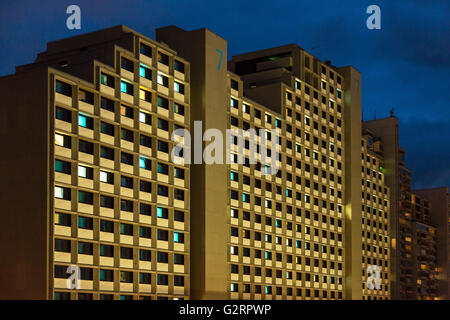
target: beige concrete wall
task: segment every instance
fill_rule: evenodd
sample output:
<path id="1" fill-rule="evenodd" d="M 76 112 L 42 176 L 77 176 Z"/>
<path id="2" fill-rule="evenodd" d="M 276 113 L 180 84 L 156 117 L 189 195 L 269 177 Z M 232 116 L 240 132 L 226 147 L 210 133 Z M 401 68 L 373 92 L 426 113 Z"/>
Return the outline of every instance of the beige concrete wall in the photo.
<path id="1" fill-rule="evenodd" d="M 345 299 L 350 300 L 358 300 L 362 299 L 362 252 L 361 248 L 362 244 L 361 234 L 362 230 L 361 221 L 361 205 L 362 201 L 361 192 L 361 157 L 360 153 L 361 145 L 361 73 L 352 67 L 337 68 L 344 78 L 344 102 L 345 146 L 344 151 L 345 155 L 345 192 L 344 196 L 345 200 Z"/>

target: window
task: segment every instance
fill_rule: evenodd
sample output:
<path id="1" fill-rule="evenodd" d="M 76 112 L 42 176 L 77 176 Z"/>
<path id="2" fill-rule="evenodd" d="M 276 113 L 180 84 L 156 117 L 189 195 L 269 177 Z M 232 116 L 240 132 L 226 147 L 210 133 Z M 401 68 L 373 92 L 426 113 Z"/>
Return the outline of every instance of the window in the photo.
<path id="1" fill-rule="evenodd" d="M 185 108 L 184 105 L 178 104 L 179 103 L 174 103 L 174 113 L 184 116 L 185 112 Z"/>
<path id="2" fill-rule="evenodd" d="M 169 59 L 168 55 L 167 55 L 163 53 L 158 51 L 158 55 L 157 59 L 159 63 L 161 63 L 165 65 L 169 65 Z"/>
<path id="3" fill-rule="evenodd" d="M 151 125 L 152 119 L 151 114 L 143 112 L 140 111 L 139 114 L 139 121 L 146 124 Z"/>
<path id="4" fill-rule="evenodd" d="M 71 246 L 71 242 L 70 240 L 60 239 L 55 239 L 55 251 L 62 252 L 70 252 Z"/>
<path id="5" fill-rule="evenodd" d="M 92 255 L 93 253 L 93 244 L 88 242 L 78 242 L 78 253 L 81 254 L 85 254 Z"/>
<path id="6" fill-rule="evenodd" d="M 114 149 L 103 146 L 101 146 L 100 151 L 100 156 L 107 159 L 112 160 L 114 160 Z"/>
<path id="7" fill-rule="evenodd" d="M 62 187 L 58 186 L 55 186 L 55 198 L 66 200 L 70 200 L 71 198 L 71 193 L 69 188 Z"/>
<path id="8" fill-rule="evenodd" d="M 168 153 L 169 146 L 167 142 L 162 141 L 158 140 L 158 151 L 165 152 L 163 153 Z"/>
<path id="9" fill-rule="evenodd" d="M 180 189 L 174 189 L 174 196 L 175 200 L 185 201 L 184 200 L 184 191 Z"/>
<path id="10" fill-rule="evenodd" d="M 91 92 L 81 89 L 79 89 L 78 94 L 78 99 L 81 101 L 92 105 L 93 103 L 94 105 L 94 94 Z"/>
<path id="11" fill-rule="evenodd" d="M 183 181 L 185 177 L 184 173 L 184 169 L 178 167 L 174 167 L 174 177 L 179 179 L 183 179 Z"/>
<path id="12" fill-rule="evenodd" d="M 230 102 L 230 106 L 233 108 L 238 108 L 238 100 L 237 100 L 233 98 L 231 98 Z"/>
<path id="13" fill-rule="evenodd" d="M 101 195 L 100 196 L 100 205 L 101 207 L 110 208 L 110 209 L 114 208 L 114 198 L 112 197 Z"/>
<path id="14" fill-rule="evenodd" d="M 142 156 L 140 156 L 139 159 L 139 164 L 140 168 L 147 170 L 151 170 L 151 160 L 149 158 Z"/>
<path id="15" fill-rule="evenodd" d="M 93 179 L 93 168 L 79 165 L 78 168 L 78 176 L 84 178 L 89 179 Z"/>
<path id="16" fill-rule="evenodd" d="M 133 281 L 133 272 L 125 271 L 120 271 L 120 282 L 127 283 L 132 283 Z"/>
<path id="17" fill-rule="evenodd" d="M 142 64 L 140 64 L 139 69 L 139 73 L 141 78 L 142 77 L 146 79 L 151 80 L 152 78 L 151 73 L 151 69 L 148 67 Z"/>
<path id="18" fill-rule="evenodd" d="M 140 145 L 150 148 L 152 147 L 152 141 L 151 137 L 141 134 L 140 137 Z"/>
<path id="19" fill-rule="evenodd" d="M 163 163 L 159 163 L 158 161 L 157 166 L 157 172 L 163 174 L 168 175 L 168 165 Z"/>
<path id="20" fill-rule="evenodd" d="M 87 229 L 92 230 L 93 228 L 93 219 L 88 217 L 79 216 L 78 219 L 78 228 Z"/>
<path id="21" fill-rule="evenodd" d="M 128 71 L 133 72 L 134 72 L 134 63 L 130 60 L 124 57 L 121 57 L 121 68 L 122 68 Z"/>
<path id="22" fill-rule="evenodd" d="M 67 122 L 71 123 L 72 121 L 72 113 L 71 111 L 61 107 L 59 107 L 57 105 L 55 115 L 56 119 Z"/>
<path id="23" fill-rule="evenodd" d="M 71 215 L 69 214 L 64 213 L 56 212 L 54 216 L 54 221 L 56 225 L 65 226 L 71 227 Z"/>
<path id="24" fill-rule="evenodd" d="M 168 219 L 168 209 L 163 207 L 157 207 L 157 217 L 159 218 Z"/>
<path id="25" fill-rule="evenodd" d="M 71 166 L 70 162 L 63 161 L 61 160 L 57 160 L 56 158 L 55 163 L 55 171 L 58 172 L 66 174 L 71 174 Z"/>
<path id="26" fill-rule="evenodd" d="M 70 84 L 57 80 L 56 81 L 56 89 L 55 87 L 56 92 L 67 96 L 72 97 L 72 87 Z"/>
<path id="27" fill-rule="evenodd" d="M 129 212 L 133 212 L 133 201 L 129 200 L 125 200 L 123 198 L 120 202 L 120 209 L 123 211 Z"/>
<path id="28" fill-rule="evenodd" d="M 152 48 L 149 46 L 143 43 L 140 43 L 140 54 L 142 54 L 151 58 L 152 56 Z"/>
<path id="29" fill-rule="evenodd" d="M 184 74 L 185 72 L 185 67 L 184 63 L 181 62 L 177 60 L 174 60 L 174 70 L 178 71 L 179 72 Z"/>
<path id="30" fill-rule="evenodd" d="M 160 196 L 168 197 L 168 188 L 167 186 L 159 185 L 157 187 L 157 194 Z"/>
<path id="31" fill-rule="evenodd" d="M 168 104 L 169 104 L 168 100 L 162 97 L 158 96 L 157 101 L 157 102 L 158 107 L 161 107 L 165 109 L 168 109 Z"/>
<path id="32" fill-rule="evenodd" d="M 133 259 L 133 248 L 124 247 L 120 247 L 120 258 L 123 259 Z"/>
<path id="33" fill-rule="evenodd" d="M 169 122 L 166 120 L 159 118 L 157 120 L 157 124 L 158 128 L 162 130 L 167 131 L 169 130 Z"/>
<path id="34" fill-rule="evenodd" d="M 101 105 L 100 103 L 101 108 L 111 112 L 114 112 L 114 101 L 103 97 L 101 97 Z"/>
<path id="35" fill-rule="evenodd" d="M 139 91 L 139 97 L 140 99 L 151 103 L 151 92 L 142 88 L 140 88 Z"/>
<path id="36" fill-rule="evenodd" d="M 163 241 L 168 241 L 168 231 L 166 230 L 158 229 L 157 232 L 157 239 Z M 167 258 L 164 258 L 163 261 L 159 261 L 159 262 L 163 262 L 167 263 Z M 161 252 L 158 252 L 158 256 L 160 253 Z M 166 252 L 165 254 L 167 254 Z"/>
<path id="37" fill-rule="evenodd" d="M 132 236 L 133 234 L 133 226 L 134 225 L 130 224 L 121 223 L 120 226 L 120 234 L 125 235 Z"/>
<path id="38" fill-rule="evenodd" d="M 114 281 L 114 271 L 112 270 L 100 269 L 99 278 L 100 276 L 100 281 L 106 281 L 110 282 Z"/>
<path id="39" fill-rule="evenodd" d="M 151 182 L 146 181 L 144 180 L 140 180 L 140 191 L 148 193 L 151 193 Z"/>
<path id="40" fill-rule="evenodd" d="M 101 133 L 108 134 L 106 135 L 114 136 L 114 125 L 106 122 L 101 121 L 100 125 L 100 129 Z"/>
<path id="41" fill-rule="evenodd" d="M 184 94 L 184 86 L 185 88 L 184 84 L 180 83 L 176 81 L 174 83 L 174 88 L 175 92 L 177 92 L 181 94 Z"/>
<path id="42" fill-rule="evenodd" d="M 64 135 L 56 133 L 55 134 L 55 144 L 59 146 L 67 148 L 71 148 L 71 137 L 69 136 Z"/>
<path id="43" fill-rule="evenodd" d="M 134 136 L 133 131 L 121 128 L 121 139 L 131 142 L 135 141 L 134 140 Z"/>
<path id="44" fill-rule="evenodd" d="M 177 210 L 175 210 L 174 213 L 174 220 L 180 222 L 184 222 L 184 212 Z"/>
<path id="45" fill-rule="evenodd" d="M 120 110 L 121 116 L 129 117 L 130 119 L 134 119 L 134 110 L 133 108 L 122 104 L 121 107 L 121 112 Z"/>
<path id="46" fill-rule="evenodd" d="M 132 165 L 133 165 L 133 156 L 134 155 L 130 154 L 124 152 L 121 152 L 121 162 L 125 164 Z"/>
<path id="47" fill-rule="evenodd" d="M 173 233 L 174 237 L 174 242 L 179 243 L 184 243 L 184 234 L 180 232 L 175 232 Z"/>
<path id="48" fill-rule="evenodd" d="M 168 87 L 168 83 L 169 81 L 168 77 L 158 72 L 157 77 L 157 82 L 160 86 L 161 85 L 165 87 Z"/>
<path id="49" fill-rule="evenodd" d="M 78 119 L 78 125 L 85 128 L 92 129 L 93 129 L 93 118 L 87 116 L 83 114 L 79 114 Z"/>
<path id="50" fill-rule="evenodd" d="M 94 150 L 93 151 L 94 147 L 93 143 L 88 142 L 83 140 L 79 140 L 79 152 L 87 153 L 92 155 Z"/>
<path id="51" fill-rule="evenodd" d="M 110 75 L 106 74 L 102 72 L 100 76 L 100 83 L 109 87 L 114 88 L 114 77 Z"/>
<path id="52" fill-rule="evenodd" d="M 121 83 L 120 88 L 121 92 L 131 95 L 133 95 L 133 85 L 124 80 L 121 80 L 120 85 Z"/>
<path id="53" fill-rule="evenodd" d="M 133 187 L 133 178 L 125 176 L 121 176 L 121 187 L 129 188 L 132 189 Z"/>
<path id="54" fill-rule="evenodd" d="M 88 204 L 92 205 L 93 203 L 93 193 L 84 191 L 79 190 L 81 191 L 78 191 L 78 202 L 86 204 Z"/>
<path id="55" fill-rule="evenodd" d="M 114 231 L 114 223 L 112 221 L 106 220 L 101 220 L 100 223 L 100 231 L 103 232 L 113 233 Z"/>
<path id="56" fill-rule="evenodd" d="M 231 81 L 230 85 L 232 89 L 237 90 L 238 90 L 238 82 L 235 80 L 231 79 Z"/>

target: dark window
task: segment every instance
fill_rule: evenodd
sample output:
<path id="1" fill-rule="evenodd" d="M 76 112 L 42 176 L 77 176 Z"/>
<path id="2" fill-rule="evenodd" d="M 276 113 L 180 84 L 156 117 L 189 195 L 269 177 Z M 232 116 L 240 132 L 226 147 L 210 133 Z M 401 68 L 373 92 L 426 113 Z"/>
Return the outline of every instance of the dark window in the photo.
<path id="1" fill-rule="evenodd" d="M 56 119 L 64 121 L 71 123 L 72 121 L 72 113 L 71 111 L 57 106 L 55 115 Z"/>
<path id="2" fill-rule="evenodd" d="M 67 96 L 72 97 L 72 87 L 70 84 L 57 80 L 56 81 L 56 92 Z"/>
<path id="3" fill-rule="evenodd" d="M 88 142 L 83 140 L 79 140 L 79 152 L 87 153 L 89 154 L 93 154 L 94 148 L 94 147 L 93 143 Z"/>
<path id="4" fill-rule="evenodd" d="M 149 46 L 145 44 L 141 43 L 140 44 L 140 53 L 146 56 L 151 57 L 152 57 L 152 48 Z"/>

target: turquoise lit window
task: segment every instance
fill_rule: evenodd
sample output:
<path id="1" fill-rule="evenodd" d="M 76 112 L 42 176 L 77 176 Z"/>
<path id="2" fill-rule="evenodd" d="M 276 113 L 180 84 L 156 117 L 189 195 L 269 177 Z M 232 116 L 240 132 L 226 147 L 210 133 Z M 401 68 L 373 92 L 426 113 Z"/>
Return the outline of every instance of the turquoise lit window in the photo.
<path id="1" fill-rule="evenodd" d="M 140 156 L 139 161 L 140 168 L 147 169 L 145 170 L 150 170 L 151 166 L 151 162 L 150 159 L 146 158 L 147 157 Z"/>
<path id="2" fill-rule="evenodd" d="M 121 87 L 120 85 L 121 91 L 122 92 L 127 93 L 127 84 L 125 82 L 121 81 Z"/>
<path id="3" fill-rule="evenodd" d="M 145 78 L 146 76 L 146 69 L 144 67 L 140 66 L 139 70 L 140 72 L 140 76 Z"/>
<path id="4" fill-rule="evenodd" d="M 233 171 L 231 171 L 230 174 L 230 179 L 233 181 L 238 181 L 238 173 Z"/>
<path id="5" fill-rule="evenodd" d="M 79 126 L 86 127 L 87 127 L 87 117 L 83 115 L 80 114 L 78 118 L 78 122 Z"/>
<path id="6" fill-rule="evenodd" d="M 243 201 L 246 202 L 250 202 L 250 195 L 246 193 L 243 193 Z"/>
<path id="7" fill-rule="evenodd" d="M 180 243 L 184 242 L 182 240 L 182 234 L 178 232 L 174 232 L 174 242 Z"/>
<path id="8" fill-rule="evenodd" d="M 168 209 L 166 208 L 161 207 L 157 207 L 157 216 L 158 218 L 162 218 L 167 219 L 168 217 Z"/>
<path id="9" fill-rule="evenodd" d="M 265 292 L 266 294 L 270 294 L 270 286 L 265 286 Z"/>
<path id="10" fill-rule="evenodd" d="M 301 241 L 300 240 L 296 240 L 296 248 L 301 248 Z"/>
<path id="11" fill-rule="evenodd" d="M 265 165 L 265 173 L 268 174 L 270 170 L 270 165 Z"/>
<path id="12" fill-rule="evenodd" d="M 290 189 L 286 189 L 286 196 L 290 198 L 292 197 L 292 190 Z"/>
<path id="13" fill-rule="evenodd" d="M 59 160 L 55 160 L 55 171 L 60 172 L 64 172 L 64 165 L 63 161 Z"/>
<path id="14" fill-rule="evenodd" d="M 279 128 L 281 128 L 281 120 L 277 118 L 275 120 L 275 126 Z"/>

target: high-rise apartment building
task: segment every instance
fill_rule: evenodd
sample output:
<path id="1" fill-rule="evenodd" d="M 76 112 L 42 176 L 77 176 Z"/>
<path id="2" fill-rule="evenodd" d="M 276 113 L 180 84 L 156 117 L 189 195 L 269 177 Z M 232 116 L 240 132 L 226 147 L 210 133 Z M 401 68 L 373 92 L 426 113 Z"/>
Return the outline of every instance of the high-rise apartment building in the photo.
<path id="1" fill-rule="evenodd" d="M 404 150 L 400 148 L 399 144 L 398 121 L 397 117 L 392 116 L 388 118 L 363 122 L 363 128 L 371 131 L 381 142 L 383 146 L 384 160 L 383 170 L 385 173 L 385 182 L 390 191 L 389 209 L 390 213 L 391 261 L 391 295 L 393 299 L 415 299 L 416 288 L 414 278 L 415 267 L 413 265 L 413 254 L 412 241 L 414 225 L 412 221 L 411 200 L 410 172 L 406 167 Z"/>
<path id="2" fill-rule="evenodd" d="M 442 187 L 440 188 L 425 189 L 413 191 L 417 198 L 418 195 L 428 200 L 431 204 L 431 214 L 428 215 L 429 224 L 433 225 L 435 232 L 435 255 L 437 272 L 432 275 L 435 279 L 429 279 L 433 282 L 436 282 L 435 298 L 440 299 L 450 299 L 450 213 L 450 196 L 446 187 Z M 432 269 L 425 267 L 428 272 L 433 271 Z M 425 249 L 427 253 L 431 249 Z M 426 262 L 432 259 L 424 259 Z M 424 279 L 428 285 L 428 279 Z"/>
<path id="3" fill-rule="evenodd" d="M 187 31 L 173 26 L 157 29 L 154 41 L 124 26 L 120 26 L 50 43 L 33 64 L 18 67 L 15 75 L 0 78 L 4 103 L 0 109 L 2 150 L 7 150 L 1 164 L 2 179 L 0 186 L 4 209 L 2 219 L 5 230 L 0 237 L 0 247 L 9 259 L 0 263 L 0 279 L 4 286 L 0 298 L 83 299 L 169 299 L 388 299 L 391 295 L 389 253 L 392 204 L 386 170 L 383 164 L 390 155 L 378 148 L 370 132 L 361 130 L 361 74 L 352 66 L 337 68 L 312 56 L 297 45 L 288 45 L 235 56 L 228 62 L 226 40 L 206 29 Z M 199 157 L 207 144 L 196 130 L 216 129 L 226 137 L 226 129 L 254 129 L 268 140 L 279 140 L 279 151 L 268 145 L 269 153 L 279 152 L 277 162 L 250 164 L 250 141 L 245 139 L 242 154 L 231 139 L 231 157 L 222 163 L 205 164 Z M 175 164 L 170 157 L 175 142 L 171 139 L 174 129 L 192 129 L 192 150 L 192 164 Z M 71 264 L 81 268 L 81 289 L 67 288 L 67 269 Z M 367 268 L 372 265 L 379 266 L 381 281 L 380 289 L 367 289 Z M 266 174 L 270 168 L 279 168 L 275 174 Z M 281 133 L 272 137 L 272 129 Z M 242 155 L 244 163 L 236 161 Z"/>
<path id="4" fill-rule="evenodd" d="M 398 119 L 392 115 L 388 118 L 363 122 L 364 129 L 371 131 L 383 145 L 384 155 L 382 169 L 385 173 L 385 181 L 390 190 L 390 235 L 392 239 L 391 258 L 391 271 L 392 299 L 423 299 L 427 300 L 442 299 L 448 299 L 448 286 L 449 222 L 448 197 L 446 188 L 441 188 L 411 191 L 411 173 L 406 167 L 405 152 L 399 145 Z"/>
<path id="5" fill-rule="evenodd" d="M 363 137 L 361 147 L 361 167 L 362 205 L 361 209 L 362 215 L 362 236 L 363 242 L 362 246 L 363 254 L 362 260 L 363 264 L 363 299 L 390 298 L 390 254 L 389 205 L 389 189 L 385 185 L 384 166 L 384 153 L 382 141 L 367 129 L 363 130 Z M 367 282 L 370 275 L 366 272 L 372 266 L 377 266 L 380 273 L 380 288 L 369 288 Z"/>
<path id="6" fill-rule="evenodd" d="M 120 26 L 50 43 L 46 52 L 40 54 L 34 63 L 17 68 L 14 75 L 0 78 L 2 98 L 0 140 L 2 150 L 0 193 L 3 204 L 2 217 L 1 250 L 7 259 L 2 259 L 0 269 L 1 286 L 0 295 L 1 299 L 146 299 L 189 298 L 189 238 L 190 216 L 189 212 L 190 174 L 188 165 L 174 165 L 170 158 L 171 132 L 177 128 L 189 128 L 190 105 L 189 62 L 180 57 L 172 50 L 128 28 Z M 69 265 L 79 266 L 80 288 L 72 291 L 67 282 Z"/>
<path id="7" fill-rule="evenodd" d="M 228 63 L 228 72 L 225 59 L 220 65 L 220 51 L 227 58 L 226 41 L 206 29 L 187 31 L 172 26 L 157 30 L 157 40 L 168 44 L 191 63 L 191 120 L 203 120 L 203 129 L 217 128 L 223 132 L 231 128 L 279 129 L 281 146 L 278 171 L 274 176 L 261 174 L 262 162 L 251 166 L 246 160 L 244 164 L 192 165 L 191 187 L 201 192 L 191 193 L 192 228 L 191 255 L 195 265 L 191 269 L 191 294 L 192 298 L 291 299 L 363 299 L 362 212 L 361 155 L 361 75 L 352 67 L 336 68 L 315 58 L 296 45 L 288 45 L 235 56 Z M 379 205 L 383 212 L 372 232 L 378 237 L 371 242 L 378 243 L 380 235 L 384 234 L 376 253 L 368 253 L 374 263 L 383 267 L 383 277 L 389 273 L 389 264 L 385 265 L 389 245 L 386 241 L 386 208 L 383 179 L 376 174 L 376 185 L 382 187 L 382 192 L 369 190 L 370 196 L 374 193 L 383 200 Z M 390 285 L 384 279 L 381 294 L 367 291 L 363 294 L 386 299 L 389 295 Z M 247 141 L 245 155 L 250 151 Z"/>

